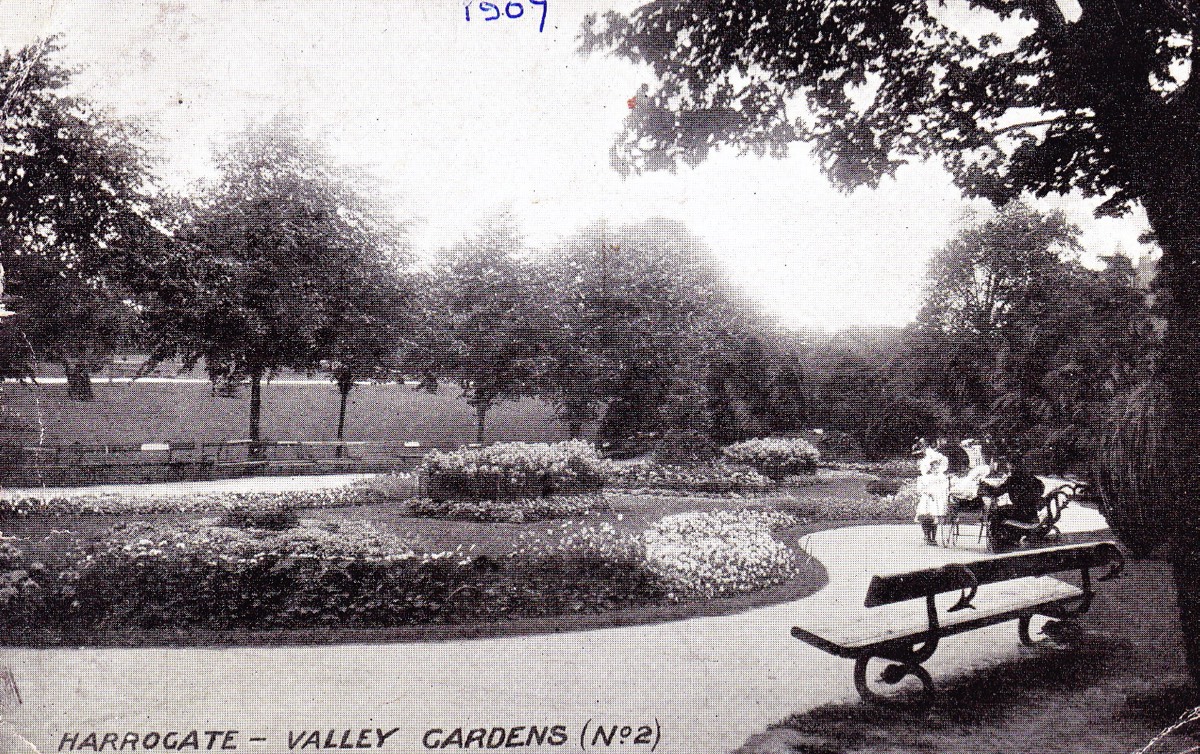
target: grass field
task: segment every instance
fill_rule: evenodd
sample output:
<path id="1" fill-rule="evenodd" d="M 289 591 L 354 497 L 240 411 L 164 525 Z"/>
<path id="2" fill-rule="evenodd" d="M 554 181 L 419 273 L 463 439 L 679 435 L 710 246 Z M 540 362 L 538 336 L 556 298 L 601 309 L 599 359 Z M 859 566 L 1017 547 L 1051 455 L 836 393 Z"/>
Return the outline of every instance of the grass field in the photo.
<path id="1" fill-rule="evenodd" d="M 62 384 L 38 386 L 0 382 L 0 403 L 11 420 L 0 423 L 0 444 L 32 444 L 44 433 L 45 444 L 85 444 L 236 440 L 247 438 L 249 400 L 247 388 L 237 397 L 216 396 L 207 384 L 172 383 L 95 384 L 95 401 L 70 401 Z M 346 440 L 416 441 L 426 445 L 457 445 L 475 440 L 475 415 L 456 387 L 444 386 L 434 395 L 400 384 L 370 384 L 357 386 L 350 394 L 345 433 Z M 263 389 L 262 439 L 333 440 L 336 435 L 338 392 L 332 384 L 266 384 Z M 552 441 L 566 439 L 565 429 L 547 404 L 529 399 L 498 404 L 488 416 L 487 441 L 523 440 Z"/>

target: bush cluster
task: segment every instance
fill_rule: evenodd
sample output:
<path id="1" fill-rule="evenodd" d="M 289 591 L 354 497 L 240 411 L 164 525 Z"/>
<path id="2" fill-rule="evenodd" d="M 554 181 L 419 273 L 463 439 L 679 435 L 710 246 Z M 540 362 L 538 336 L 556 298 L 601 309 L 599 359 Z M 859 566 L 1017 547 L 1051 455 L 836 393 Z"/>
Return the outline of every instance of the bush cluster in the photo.
<path id="1" fill-rule="evenodd" d="M 453 604 L 452 592 L 474 573 L 472 561 L 461 549 L 420 553 L 411 544 L 364 521 L 330 522 L 302 521 L 297 526 L 279 531 L 222 526 L 210 520 L 178 524 L 142 523 L 115 529 L 109 539 L 78 566 L 71 617 L 76 626 L 98 629 L 184 627 L 215 629 L 285 628 L 326 624 L 353 626 L 399 625 L 416 622 L 440 622 L 445 607 Z"/>
<path id="2" fill-rule="evenodd" d="M 906 457 L 888 460 L 860 462 L 832 461 L 823 461 L 820 465 L 824 468 L 843 471 L 854 471 L 884 477 L 911 478 L 918 476 L 918 467 L 916 459 Z"/>
<path id="3" fill-rule="evenodd" d="M 43 609 L 46 592 L 43 584 L 49 577 L 45 568 L 41 563 L 30 561 L 22 550 L 9 542 L 0 540 L 0 615 L 4 616 L 3 621 L 10 626 L 19 627 L 29 625 Z"/>
<path id="4" fill-rule="evenodd" d="M 465 448 L 450 452 L 435 451 L 425 457 L 420 468 L 428 496 L 436 500 L 491 500 L 536 497 L 568 492 L 581 492 L 599 489 L 603 484 L 604 462 L 594 446 L 584 441 L 573 440 L 559 443 L 500 443 L 485 447 Z"/>
<path id="5" fill-rule="evenodd" d="M 609 463 L 606 472 L 607 484 L 611 487 L 626 489 L 651 489 L 718 494 L 737 493 L 743 494 L 764 492 L 774 487 L 772 481 L 755 470 L 719 462 L 701 466 L 682 466 L 666 465 L 648 461 L 637 461 L 628 463 Z"/>
<path id="6" fill-rule="evenodd" d="M 801 438 L 759 438 L 736 443 L 725 447 L 722 452 L 731 461 L 752 466 L 772 479 L 778 480 L 789 474 L 814 474 L 821 455 L 812 444 Z"/>
<path id="7" fill-rule="evenodd" d="M 776 506 L 806 521 L 851 521 L 863 519 L 890 520 L 900 521 L 911 520 L 915 510 L 916 502 L 915 497 L 910 500 L 905 496 L 906 484 L 899 493 L 893 496 L 864 495 L 849 497 L 829 495 L 825 496 L 808 496 L 774 501 Z"/>

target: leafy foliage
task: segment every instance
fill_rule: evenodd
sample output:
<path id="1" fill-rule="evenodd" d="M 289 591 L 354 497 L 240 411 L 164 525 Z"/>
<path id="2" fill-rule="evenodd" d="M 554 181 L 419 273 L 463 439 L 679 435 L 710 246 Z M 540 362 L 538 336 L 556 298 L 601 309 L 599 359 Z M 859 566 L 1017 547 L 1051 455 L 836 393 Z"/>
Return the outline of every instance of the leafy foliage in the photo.
<path id="1" fill-rule="evenodd" d="M 1057 213 L 1043 214 L 1026 205 L 1015 203 L 1005 206 L 996 217 L 966 228 L 931 260 L 924 305 L 915 324 L 905 333 L 904 372 L 911 394 L 935 396 L 965 425 L 1025 441 L 1026 446 L 1044 449 L 1043 465 L 1054 467 L 1084 465 L 1094 449 L 1107 402 L 1145 377 L 1150 365 L 1148 357 L 1156 339 L 1144 291 L 1137 287 L 1134 272 L 1125 258 L 1107 258 L 1104 271 L 1091 270 L 1079 264 L 1078 230 Z"/>
<path id="2" fill-rule="evenodd" d="M 212 381 L 230 386 L 249 379 L 251 387 L 250 439 L 259 439 L 260 381 L 278 368 L 314 370 L 324 357 L 336 361 L 335 371 L 343 385 L 383 362 L 396 350 L 389 340 L 407 318 L 392 252 L 398 248 L 399 230 L 340 169 L 334 167 L 320 144 L 304 137 L 298 124 L 277 120 L 262 126 L 251 126 L 218 157 L 222 179 L 211 187 L 178 234 L 191 251 L 189 285 L 180 289 L 155 320 L 159 359 L 178 353 L 191 365 L 202 359 Z"/>
<path id="3" fill-rule="evenodd" d="M 17 376 L 32 374 L 35 360 L 53 361 L 65 367 L 71 397 L 91 398 L 90 374 L 110 358 L 114 350 L 133 341 L 138 330 L 138 299 L 143 301 L 155 276 L 162 235 L 154 223 L 159 211 L 151 197 L 149 160 L 138 145 L 145 134 L 106 115 L 82 98 L 68 94 L 71 73 L 54 60 L 61 47 L 52 38 L 0 56 L 0 236 L 0 261 L 19 316 L 6 324 L 0 371 Z"/>
<path id="4" fill-rule="evenodd" d="M 426 321 L 419 350 L 430 384 L 436 387 L 436 379 L 448 379 L 458 384 L 477 413 L 477 442 L 483 442 L 488 411 L 498 401 L 515 399 L 534 394 L 538 356 L 542 352 L 544 336 L 539 332 L 545 311 L 533 270 L 525 256 L 524 240 L 511 213 L 503 212 L 488 220 L 476 237 L 461 242 L 447 252 L 425 296 Z"/>

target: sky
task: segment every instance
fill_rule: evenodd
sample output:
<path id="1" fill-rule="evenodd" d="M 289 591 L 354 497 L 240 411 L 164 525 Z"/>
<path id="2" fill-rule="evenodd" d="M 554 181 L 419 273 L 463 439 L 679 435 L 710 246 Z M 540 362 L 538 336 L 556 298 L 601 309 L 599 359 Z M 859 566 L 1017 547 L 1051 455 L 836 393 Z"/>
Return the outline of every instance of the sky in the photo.
<path id="1" fill-rule="evenodd" d="M 0 44 L 10 49 L 58 33 L 78 92 L 121 118 L 143 123 L 157 136 L 150 147 L 165 185 L 182 190 L 211 175 L 212 149 L 249 124 L 287 114 L 327 140 L 336 158 L 374 174 L 401 218 L 411 221 L 414 248 L 429 254 L 475 232 L 488 215 L 507 207 L 517 216 L 531 245 L 542 249 L 600 219 L 619 225 L 655 217 L 675 218 L 705 240 L 745 292 L 785 326 L 827 329 L 903 325 L 916 315 L 926 261 L 969 217 L 987 213 L 986 204 L 964 200 L 947 175 L 936 165 L 909 165 L 877 189 L 843 194 L 831 188 L 802 144 L 782 161 L 721 151 L 697 168 L 622 178 L 609 166 L 609 148 L 622 126 L 627 101 L 650 76 L 649 71 L 621 60 L 577 55 L 577 33 L 586 13 L 630 9 L 636 2 L 546 0 L 544 27 L 540 32 L 541 8 L 524 2 L 520 18 L 485 21 L 476 1 L 469 21 L 461 0 L 173 0 L 0 0 Z M 1150 251 L 1137 240 L 1146 227 L 1144 217 L 1095 221 L 1086 202 L 1072 198 L 1049 202 L 1084 227 L 1084 246 L 1098 255 L 1120 250 L 1135 257 Z"/>

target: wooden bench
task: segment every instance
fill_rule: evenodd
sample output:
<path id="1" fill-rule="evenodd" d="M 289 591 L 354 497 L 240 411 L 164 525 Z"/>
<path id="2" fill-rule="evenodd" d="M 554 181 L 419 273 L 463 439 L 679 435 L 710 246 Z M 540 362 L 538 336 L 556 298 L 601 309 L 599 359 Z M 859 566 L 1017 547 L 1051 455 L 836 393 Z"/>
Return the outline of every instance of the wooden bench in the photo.
<path id="1" fill-rule="evenodd" d="M 863 613 L 816 616 L 827 624 L 819 628 L 792 627 L 791 635 L 833 655 L 855 660 L 854 679 L 859 694 L 866 701 L 892 703 L 896 699 L 876 692 L 868 684 L 868 665 L 875 657 L 888 662 L 878 680 L 893 687 L 911 674 L 922 684 L 921 702 L 929 702 L 935 687 L 923 663 L 935 654 L 940 638 L 1017 619 L 1019 640 L 1027 646 L 1035 643 L 1030 634 L 1030 621 L 1036 614 L 1060 621 L 1088 611 L 1094 596 L 1091 569 L 1107 566 L 1108 570 L 1096 580 L 1105 581 L 1118 577 L 1124 565 L 1124 558 L 1114 542 L 1102 542 L 1055 547 L 990 557 L 904 573 L 873 576 L 867 590 Z M 1048 574 L 1080 570 L 1080 588 L 1054 578 Z M 959 591 L 953 604 L 940 608 L 935 597 Z"/>

